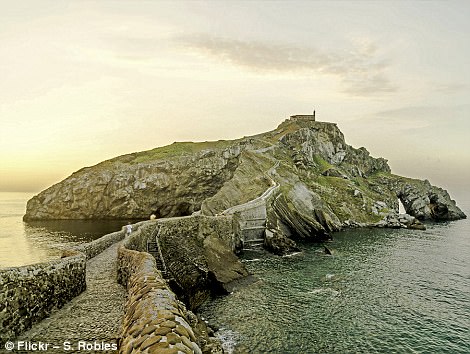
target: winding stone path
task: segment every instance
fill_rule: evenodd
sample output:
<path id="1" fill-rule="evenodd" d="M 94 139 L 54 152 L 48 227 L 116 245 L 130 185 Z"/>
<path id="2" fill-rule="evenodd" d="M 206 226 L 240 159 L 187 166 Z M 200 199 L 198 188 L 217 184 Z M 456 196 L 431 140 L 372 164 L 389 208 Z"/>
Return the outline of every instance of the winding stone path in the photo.
<path id="1" fill-rule="evenodd" d="M 103 348 L 88 350 L 84 349 L 79 350 L 80 341 L 93 345 L 93 342 L 115 344 L 124 311 L 124 305 L 126 297 L 126 290 L 116 282 L 117 249 L 122 242 L 118 242 L 87 262 L 87 271 L 86 275 L 87 287 L 85 291 L 63 307 L 19 336 L 15 341 L 26 341 L 51 343 L 46 353 L 114 353 L 114 350 L 100 350 Z M 69 342 L 71 349 L 63 347 L 65 342 Z M 16 353 L 31 353 L 31 351 L 26 351 L 17 350 Z M 55 350 L 52 346 L 60 347 Z"/>

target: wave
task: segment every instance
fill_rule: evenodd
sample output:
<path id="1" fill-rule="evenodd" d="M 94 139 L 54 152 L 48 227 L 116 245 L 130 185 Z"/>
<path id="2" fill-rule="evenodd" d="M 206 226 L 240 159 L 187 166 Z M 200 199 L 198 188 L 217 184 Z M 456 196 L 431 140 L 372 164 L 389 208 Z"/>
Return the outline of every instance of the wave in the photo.
<path id="1" fill-rule="evenodd" d="M 297 255 L 303 253 L 300 251 L 298 252 L 294 252 L 283 256 L 283 258 L 296 256 Z"/>
<path id="2" fill-rule="evenodd" d="M 332 280 L 335 276 L 335 274 L 334 274 L 329 273 L 325 275 L 325 279 L 328 280 Z"/>
<path id="3" fill-rule="evenodd" d="M 340 293 L 341 292 L 330 288 L 316 288 L 306 292 L 305 294 L 316 294 L 329 293 L 334 296 L 338 296 Z"/>
<path id="4" fill-rule="evenodd" d="M 22 218 L 23 216 L 23 214 L 0 214 L 0 219 L 7 218 Z"/>

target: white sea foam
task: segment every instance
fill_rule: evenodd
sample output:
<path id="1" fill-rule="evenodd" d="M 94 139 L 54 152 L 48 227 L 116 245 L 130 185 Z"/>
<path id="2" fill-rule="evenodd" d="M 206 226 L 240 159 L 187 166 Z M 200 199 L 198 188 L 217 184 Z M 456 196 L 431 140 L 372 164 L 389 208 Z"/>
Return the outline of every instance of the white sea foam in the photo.
<path id="1" fill-rule="evenodd" d="M 303 253 L 301 252 L 295 252 L 282 256 L 285 257 L 292 257 L 296 255 Z"/>
<path id="2" fill-rule="evenodd" d="M 335 274 L 326 274 L 325 276 L 326 280 L 332 280 L 335 276 Z"/>
<path id="3" fill-rule="evenodd" d="M 236 332 L 229 329 L 221 328 L 214 335 L 222 342 L 222 346 L 225 353 L 232 354 L 234 351 L 235 347 L 237 343 L 236 338 L 237 340 L 237 334 Z"/>
<path id="4" fill-rule="evenodd" d="M 306 294 L 314 294 L 329 293 L 334 296 L 336 296 L 340 294 L 340 292 L 336 290 L 329 288 L 316 288 L 307 292 Z"/>

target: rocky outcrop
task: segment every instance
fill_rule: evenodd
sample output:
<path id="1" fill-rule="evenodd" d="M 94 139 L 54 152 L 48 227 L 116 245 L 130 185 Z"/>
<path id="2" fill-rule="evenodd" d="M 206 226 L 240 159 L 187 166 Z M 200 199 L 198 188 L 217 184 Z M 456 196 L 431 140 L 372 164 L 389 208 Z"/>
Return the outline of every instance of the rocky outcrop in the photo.
<path id="1" fill-rule="evenodd" d="M 424 230 L 426 229 L 425 225 L 421 223 L 418 219 L 408 214 L 398 214 L 392 213 L 385 216 L 382 220 L 375 224 L 371 225 L 376 227 L 383 228 L 405 228 L 419 230 Z"/>
<path id="2" fill-rule="evenodd" d="M 446 220 L 457 220 L 467 217 L 457 206 L 455 201 L 451 199 L 449 193 L 445 190 L 436 186 L 432 186 L 428 180 L 420 180 L 391 175 L 384 175 L 378 179 L 392 190 L 393 190 L 401 201 L 407 213 L 415 217 L 420 220 L 435 220 L 439 221 Z"/>
<path id="3" fill-rule="evenodd" d="M 457 207 L 455 201 L 450 199 L 448 192 L 438 187 L 431 186 L 429 182 L 426 181 L 417 185 L 425 186 L 424 190 L 420 188 L 415 188 L 410 184 L 403 183 L 397 194 L 408 213 L 415 216 L 421 220 L 458 220 L 466 217 L 464 213 Z"/>
<path id="4" fill-rule="evenodd" d="M 213 216 L 262 196 L 273 185 L 279 186 L 275 196 L 266 201 L 266 227 L 274 236 L 264 244 L 273 249 L 279 244 L 289 245 L 283 238 L 322 240 L 328 239 L 330 232 L 356 225 L 372 225 L 380 222 L 386 215 L 398 213 L 398 198 L 402 201 L 408 214 L 420 220 L 453 220 L 466 217 L 445 190 L 433 186 L 428 182 L 393 175 L 385 159 L 372 157 L 364 147 L 357 149 L 348 145 L 336 124 L 297 119 L 284 121 L 273 131 L 237 140 L 199 143 L 178 143 L 148 151 L 126 155 L 78 171 L 68 178 L 37 195 L 28 202 L 25 220 L 41 219 L 146 218 L 152 213 L 160 217 L 188 215 L 196 211 L 204 215 Z"/>
<path id="5" fill-rule="evenodd" d="M 238 165 L 238 159 L 243 144 L 235 144 L 224 149 L 204 150 L 197 143 L 192 153 L 186 152 L 177 144 L 166 148 L 169 152 L 165 154 L 159 150 L 127 155 L 101 163 L 93 167 L 81 169 L 63 181 L 51 187 L 28 202 L 25 220 L 44 219 L 97 219 L 146 218 L 153 213 L 158 217 L 189 215 L 200 208 L 203 201 L 217 192 L 227 180 L 231 178 L 234 170 Z"/>
<path id="6" fill-rule="evenodd" d="M 177 295 L 192 309 L 196 308 L 206 300 L 211 293 L 227 293 L 232 291 L 234 282 L 249 275 L 244 266 L 235 255 L 229 245 L 234 242 L 230 239 L 237 236 L 233 234 L 232 217 L 216 217 L 194 216 L 184 218 L 169 219 L 161 222 L 159 238 L 166 267 L 173 278 L 173 287 Z"/>
<path id="7" fill-rule="evenodd" d="M 287 237 L 283 234 L 276 230 L 271 230 L 267 229 L 264 241 L 264 247 L 271 252 L 277 255 L 281 256 L 289 253 L 296 252 L 300 251 L 295 242 L 291 239 Z"/>
<path id="8" fill-rule="evenodd" d="M 249 275 L 245 267 L 235 255 L 231 245 L 236 245 L 238 236 L 234 231 L 232 216 L 211 217 L 207 216 L 194 215 L 192 216 L 161 219 L 140 223 L 138 230 L 125 239 L 120 255 L 125 254 L 125 250 L 132 250 L 142 252 L 147 251 L 147 242 L 155 242 L 157 234 L 162 258 L 169 281 L 174 292 L 191 310 L 196 308 L 204 302 L 212 294 L 228 293 L 232 291 L 239 281 Z M 132 268 L 128 266 L 122 266 L 118 272 L 120 282 L 124 284 L 133 272 Z M 120 263 L 129 263 L 121 260 Z"/>
<path id="9" fill-rule="evenodd" d="M 276 197 L 271 205 L 271 211 L 270 215 L 271 223 L 276 225 L 275 229 L 290 238 L 313 239 L 320 241 L 329 239 L 331 231 L 337 231 L 341 228 L 341 223 L 334 213 L 326 206 L 318 195 L 310 190 L 303 183 L 296 183 L 288 193 L 284 194 L 280 194 Z"/>

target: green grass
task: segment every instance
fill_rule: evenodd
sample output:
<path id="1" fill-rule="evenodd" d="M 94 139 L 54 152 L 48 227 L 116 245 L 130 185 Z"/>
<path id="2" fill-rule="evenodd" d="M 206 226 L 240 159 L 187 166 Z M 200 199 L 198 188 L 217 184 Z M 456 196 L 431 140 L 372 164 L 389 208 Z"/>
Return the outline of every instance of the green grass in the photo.
<path id="1" fill-rule="evenodd" d="M 314 156 L 314 161 L 316 165 L 317 165 L 320 172 L 321 173 L 333 167 L 333 166 L 321 157 L 317 155 Z"/>
<path id="2" fill-rule="evenodd" d="M 296 131 L 300 128 L 299 127 L 296 123 L 289 121 L 288 122 L 284 122 L 275 130 L 271 132 L 270 133 L 269 139 L 267 134 L 267 137 L 272 143 L 275 143 L 285 135 Z"/>
<path id="3" fill-rule="evenodd" d="M 225 148 L 236 143 L 236 140 L 218 140 L 220 141 L 198 142 L 176 142 L 170 145 L 159 147 L 154 149 L 133 154 L 135 156 L 133 160 L 129 161 L 131 163 L 140 163 L 176 157 L 199 152 L 208 149 L 220 149 Z"/>

